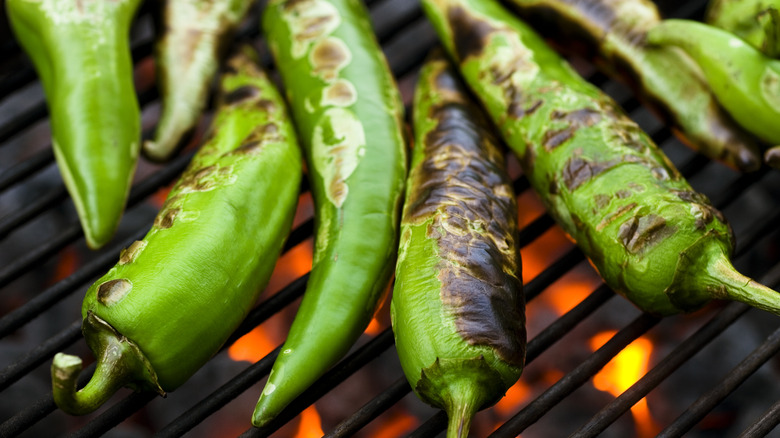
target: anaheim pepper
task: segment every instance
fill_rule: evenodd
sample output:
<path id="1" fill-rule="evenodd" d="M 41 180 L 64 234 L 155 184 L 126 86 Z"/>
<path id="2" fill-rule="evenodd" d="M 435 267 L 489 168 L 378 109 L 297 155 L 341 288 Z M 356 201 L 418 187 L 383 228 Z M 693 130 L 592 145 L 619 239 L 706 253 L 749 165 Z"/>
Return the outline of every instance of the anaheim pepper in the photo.
<path id="1" fill-rule="evenodd" d="M 510 0 L 511 5 L 516 7 L 520 14 L 540 30 L 548 30 L 550 35 L 561 47 L 580 48 L 583 41 L 601 69 L 631 85 L 640 99 L 668 121 L 682 140 L 700 153 L 742 171 L 756 171 L 761 163 L 760 153 L 755 141 L 729 114 L 718 102 L 693 60 L 682 51 L 675 48 L 647 45 L 646 38 L 648 30 L 660 23 L 662 19 L 654 2 L 648 0 Z"/>
<path id="2" fill-rule="evenodd" d="M 251 55 L 239 54 L 228 63 L 230 71 L 223 76 L 221 103 L 212 126 L 211 135 L 174 186 L 148 234 L 121 253 L 118 263 L 90 287 L 82 304 L 83 334 L 97 361 L 96 371 L 87 385 L 77 391 L 76 384 L 81 365 L 80 358 L 62 353 L 56 354 L 52 368 L 53 396 L 60 409 L 72 414 L 84 414 L 95 410 L 122 386 L 164 394 L 180 386 L 215 353 L 249 312 L 270 276 L 291 226 L 297 200 L 302 169 L 301 156 L 293 128 L 287 117 L 283 101 Z"/>
<path id="3" fill-rule="evenodd" d="M 583 251 L 608 285 L 647 312 L 663 315 L 698 309 L 714 298 L 737 300 L 780 315 L 780 294 L 738 273 L 729 260 L 734 248 L 733 235 L 723 215 L 711 205 L 705 196 L 694 191 L 645 132 L 627 117 L 612 99 L 580 77 L 529 27 L 492 0 L 423 0 L 425 10 L 451 56 L 455 58 L 467 83 L 486 108 L 507 143 L 517 156 L 532 186 L 542 199 L 551 215 Z"/>
<path id="4" fill-rule="evenodd" d="M 60 0 L 7 0 L 6 7 L 12 27 L 21 45 L 32 59 L 44 89 L 50 116 L 53 151 L 65 184 L 73 200 L 89 247 L 96 250 L 112 238 L 122 216 L 130 189 L 140 146 L 140 112 L 133 81 L 133 69 L 129 44 L 129 27 L 141 0 L 94 1 Z"/>
<path id="5" fill-rule="evenodd" d="M 254 411 L 253 424 L 260 426 L 267 424 L 289 403 L 343 356 L 367 327 L 389 282 L 395 263 L 400 213 L 407 162 L 402 119 L 403 108 L 396 85 L 380 47 L 374 37 L 367 11 L 361 3 L 351 0 L 270 0 L 263 15 L 263 29 L 281 75 L 306 157 L 315 210 L 315 250 L 311 274 L 299 310 Z"/>
<path id="6" fill-rule="evenodd" d="M 433 57 L 423 66 L 415 95 L 414 110 L 415 143 L 401 228 L 401 238 L 391 312 L 398 354 L 406 376 L 415 392 L 425 401 L 446 411 L 449 418 L 448 437 L 466 437 L 474 412 L 496 403 L 519 378 L 524 365 L 526 336 L 519 247 L 517 243 L 517 207 L 511 181 L 506 172 L 503 153 L 489 123 L 477 105 L 471 101 L 449 63 L 441 55 Z"/>

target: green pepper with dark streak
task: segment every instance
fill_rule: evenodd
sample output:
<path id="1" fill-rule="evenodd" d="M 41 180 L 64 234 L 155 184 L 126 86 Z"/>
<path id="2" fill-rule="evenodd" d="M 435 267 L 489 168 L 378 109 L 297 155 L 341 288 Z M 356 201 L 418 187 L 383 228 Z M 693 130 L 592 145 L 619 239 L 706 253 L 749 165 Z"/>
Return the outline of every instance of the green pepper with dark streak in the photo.
<path id="1" fill-rule="evenodd" d="M 264 32 L 282 78 L 307 162 L 315 210 L 315 250 L 311 273 L 301 305 L 252 415 L 254 426 L 265 425 L 345 354 L 366 328 L 388 284 L 395 265 L 401 205 L 407 165 L 406 149 L 403 133 L 403 108 L 397 88 L 381 49 L 374 37 L 367 11 L 361 2 L 352 0 L 270 0 L 263 16 Z"/>
<path id="2" fill-rule="evenodd" d="M 96 0 L 7 0 L 6 7 L 11 24 L 20 44 L 32 59 L 45 93 L 50 115 L 53 151 L 65 184 L 73 200 L 89 247 L 96 250 L 112 238 L 124 211 L 140 148 L 140 112 L 133 81 L 133 69 L 129 44 L 129 27 L 141 0 L 100 1 Z"/>
<path id="3" fill-rule="evenodd" d="M 653 44 L 678 46 L 683 49 L 699 64 L 718 99 L 740 124 L 763 140 L 774 145 L 780 144 L 780 66 L 780 60 L 770 58 L 737 36 L 716 27 L 690 20 L 669 19 L 650 30 L 648 34 L 648 41 Z M 776 165 L 775 161 L 779 156 L 772 158 L 771 153 L 767 161 Z"/>
<path id="4" fill-rule="evenodd" d="M 646 0 L 509 0 L 521 16 L 564 48 L 581 55 L 583 43 L 598 66 L 609 75 L 623 80 L 631 86 L 641 100 L 670 123 L 680 138 L 698 152 L 740 171 L 753 171 L 759 169 L 761 162 L 760 151 L 754 139 L 736 123 L 718 102 L 695 63 L 689 56 L 677 48 L 650 46 L 646 43 L 646 32 L 662 20 L 654 2 Z"/>
<path id="5" fill-rule="evenodd" d="M 76 391 L 77 378 L 81 368 L 81 359 L 61 353 L 55 356 L 52 368 L 53 396 L 60 409 L 72 414 L 84 414 L 95 410 L 122 386 L 164 394 L 180 386 L 217 351 L 248 313 L 267 282 L 290 229 L 298 197 L 302 168 L 301 155 L 294 130 L 286 114 L 284 102 L 251 55 L 241 53 L 231 60 L 221 83 L 222 96 L 209 139 L 202 147 L 171 191 L 148 234 L 121 253 L 118 264 L 90 287 L 82 304 L 83 334 L 98 362 L 95 374 L 83 389 Z"/>
<path id="6" fill-rule="evenodd" d="M 218 69 L 222 56 L 236 29 L 251 5 L 252 0 L 168 0 L 163 2 L 158 1 L 161 10 L 155 56 L 158 86 L 161 96 L 161 111 L 154 139 L 144 143 L 143 150 L 146 156 L 157 161 L 167 160 L 181 144 L 183 137 L 194 128 L 208 100 L 210 85 Z"/>
<path id="7" fill-rule="evenodd" d="M 705 20 L 709 24 L 735 34 L 771 58 L 780 58 L 780 1 L 776 0 L 711 0 L 708 5 Z"/>
<path id="8" fill-rule="evenodd" d="M 542 200 L 551 216 L 578 245 L 609 286 L 647 312 L 664 315 L 696 310 L 712 299 L 727 299 L 740 301 L 780 315 L 780 294 L 738 273 L 729 261 L 734 247 L 733 234 L 722 213 L 712 207 L 705 195 L 695 192 L 651 139 L 603 92 L 583 79 L 528 26 L 492 0 L 423 0 L 424 8 L 449 53 L 456 61 L 464 78 L 498 127 L 505 141 L 517 156 L 530 183 Z"/>
<path id="9" fill-rule="evenodd" d="M 519 246 L 517 242 L 517 207 L 511 181 L 505 167 L 504 156 L 492 127 L 477 104 L 470 100 L 456 73 L 440 54 L 423 65 L 415 95 L 414 110 L 415 143 L 401 228 L 401 237 L 391 311 L 397 351 L 406 376 L 415 392 L 425 401 L 446 411 L 449 418 L 447 437 L 467 437 L 473 414 L 498 401 L 520 376 L 525 362 L 526 335 Z"/>

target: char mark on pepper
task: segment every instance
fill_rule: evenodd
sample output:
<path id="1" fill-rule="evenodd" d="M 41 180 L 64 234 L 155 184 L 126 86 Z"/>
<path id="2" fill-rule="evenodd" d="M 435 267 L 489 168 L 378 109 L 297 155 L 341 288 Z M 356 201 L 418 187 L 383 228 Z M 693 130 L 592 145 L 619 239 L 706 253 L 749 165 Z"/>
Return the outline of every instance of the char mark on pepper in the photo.
<path id="1" fill-rule="evenodd" d="M 424 180 L 414 185 L 418 190 L 409 195 L 409 217 L 414 221 L 424 221 L 433 216 L 428 235 L 438 241 L 439 255 L 442 260 L 437 266 L 442 287 L 442 303 L 454 318 L 457 331 L 469 344 L 491 346 L 503 360 L 520 367 L 523 363 L 525 351 L 521 341 L 524 337 L 522 298 L 516 291 L 522 290 L 517 263 L 519 256 L 515 241 L 516 207 L 510 183 L 505 176 L 503 156 L 487 123 L 481 115 L 460 103 L 447 103 L 433 109 L 430 117 L 439 123 L 427 136 L 422 146 L 429 150 L 418 177 Z"/>

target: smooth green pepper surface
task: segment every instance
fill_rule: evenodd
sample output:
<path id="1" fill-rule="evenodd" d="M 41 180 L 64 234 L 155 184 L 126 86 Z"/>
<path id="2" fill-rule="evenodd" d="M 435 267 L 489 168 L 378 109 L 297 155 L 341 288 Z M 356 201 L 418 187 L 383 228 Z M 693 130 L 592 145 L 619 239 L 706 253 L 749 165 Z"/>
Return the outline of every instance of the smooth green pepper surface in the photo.
<path id="1" fill-rule="evenodd" d="M 711 0 L 708 5 L 705 20 L 709 24 L 735 34 L 771 58 L 780 58 L 780 1 L 776 0 Z"/>
<path id="2" fill-rule="evenodd" d="M 183 136 L 194 128 L 208 100 L 209 86 L 219 67 L 221 58 L 237 27 L 253 2 L 249 0 L 169 0 L 160 3 L 162 16 L 158 31 L 159 35 L 155 54 L 158 86 L 161 92 L 161 113 L 154 139 L 144 143 L 143 150 L 146 156 L 158 161 L 167 160 L 181 143 Z"/>
<path id="3" fill-rule="evenodd" d="M 457 0 L 424 0 L 425 10 L 449 52 L 457 61 L 464 78 L 486 108 L 508 144 L 518 157 L 531 184 L 557 222 L 579 246 L 610 287 L 628 298 L 643 310 L 660 315 L 695 310 L 712 298 L 739 300 L 775 313 L 780 313 L 780 294 L 737 273 L 728 261 L 733 249 L 733 235 L 722 214 L 712 207 L 705 196 L 695 192 L 646 134 L 622 112 L 614 101 L 580 77 L 525 24 L 512 16 L 495 1 Z"/>
<path id="4" fill-rule="evenodd" d="M 660 14 L 655 4 L 648 0 L 510 0 L 512 4 L 527 21 L 540 31 L 544 31 L 560 45 L 580 55 L 583 41 L 600 68 L 610 75 L 624 80 L 634 89 L 641 100 L 670 122 L 676 134 L 694 149 L 707 156 L 742 171 L 757 171 L 762 161 L 755 140 L 744 131 L 719 104 L 693 60 L 679 48 L 650 46 L 646 44 L 646 34 L 649 29 L 661 22 Z"/>
<path id="5" fill-rule="evenodd" d="M 250 310 L 269 278 L 290 228 L 297 200 L 302 168 L 301 156 L 293 128 L 286 115 L 285 105 L 269 80 L 247 56 L 241 54 L 229 62 L 230 71 L 222 78 L 222 102 L 212 126 L 211 137 L 198 152 L 170 193 L 147 236 L 122 252 L 118 264 L 89 288 L 82 307 L 85 338 L 99 361 L 97 372 L 85 389 L 75 393 L 76 375 L 80 369 L 80 359 L 60 354 L 52 367 L 55 400 L 62 409 L 72 413 L 87 413 L 100 405 L 119 387 L 125 385 L 162 392 L 175 389 L 204 364 L 221 346 Z"/>
<path id="6" fill-rule="evenodd" d="M 98 1 L 54 0 L 7 0 L 6 5 L 8 15 L 17 38 L 34 63 L 45 92 L 50 115 L 53 151 L 66 186 L 73 200 L 89 247 L 99 248 L 111 239 L 120 221 L 129 192 L 140 146 L 140 113 L 133 82 L 133 71 L 129 45 L 129 27 L 141 0 Z"/>
<path id="7" fill-rule="evenodd" d="M 366 328 L 387 286 L 395 264 L 401 204 L 407 164 L 400 96 L 386 61 L 374 37 L 367 11 L 361 2 L 353 0 L 271 0 L 263 15 L 263 29 L 281 75 L 306 157 L 315 208 L 315 254 L 307 289 L 286 341 L 275 363 L 253 415 L 253 424 L 260 426 L 268 423 L 289 403 L 343 356 Z"/>
<path id="8" fill-rule="evenodd" d="M 491 126 L 477 105 L 469 99 L 455 72 L 439 55 L 423 65 L 415 95 L 414 110 L 415 142 L 404 210 L 391 311 L 397 351 L 406 376 L 415 392 L 425 401 L 446 411 L 449 418 L 448 437 L 467 436 L 472 416 L 477 410 L 494 404 L 519 377 L 524 364 L 526 335 L 519 248 L 517 244 L 517 208 L 511 182 L 506 172 L 503 154 Z"/>
<path id="9" fill-rule="evenodd" d="M 780 60 L 771 59 L 741 39 L 726 31 L 715 27 L 689 20 L 674 20 L 670 19 L 651 29 L 648 35 L 648 41 L 653 44 L 678 46 L 691 55 L 701 67 L 713 91 L 721 103 L 741 125 L 765 141 L 775 144 L 780 144 L 780 126 L 777 122 L 780 118 Z"/>

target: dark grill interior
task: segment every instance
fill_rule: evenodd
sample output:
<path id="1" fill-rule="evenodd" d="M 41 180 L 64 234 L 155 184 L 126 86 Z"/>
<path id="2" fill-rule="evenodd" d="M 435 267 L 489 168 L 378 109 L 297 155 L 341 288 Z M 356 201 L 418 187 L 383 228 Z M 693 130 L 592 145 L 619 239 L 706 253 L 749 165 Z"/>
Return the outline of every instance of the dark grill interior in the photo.
<path id="1" fill-rule="evenodd" d="M 57 410 L 51 398 L 49 368 L 53 354 L 63 350 L 93 361 L 80 333 L 80 303 L 86 288 L 116 262 L 120 249 L 145 235 L 156 213 L 161 191 L 181 173 L 192 155 L 191 147 L 163 167 L 142 160 L 118 236 L 100 252 L 87 251 L 74 209 L 60 179 L 51 153 L 46 107 L 33 69 L 12 38 L 4 14 L 0 23 L 0 426 L 0 436 L 195 436 L 294 436 L 301 422 L 299 414 L 316 401 L 323 431 L 331 436 L 441 436 L 446 415 L 417 401 L 404 379 L 394 351 L 387 306 L 377 316 L 383 332 L 363 336 L 353 352 L 306 392 L 267 430 L 249 429 L 250 413 L 279 348 L 252 364 L 230 359 L 224 349 L 182 387 L 165 398 L 122 390 L 96 414 L 73 418 Z M 714 303 L 696 313 L 659 319 L 643 314 L 598 282 L 578 248 L 560 238 L 562 233 L 544 212 L 511 158 L 521 213 L 523 255 L 529 320 L 528 364 L 520 383 L 528 393 L 511 408 L 496 408 L 477 415 L 473 435 L 512 436 L 648 436 L 662 430 L 661 436 L 760 436 L 769 435 L 780 419 L 778 375 L 780 338 L 776 316 L 738 304 Z M 708 195 L 732 223 L 738 242 L 734 265 L 747 275 L 776 289 L 780 283 L 780 253 L 776 224 L 780 222 L 780 172 L 765 170 L 744 176 L 689 151 L 621 85 L 610 80 L 581 59 L 571 59 L 583 75 L 612 95 L 667 153 L 696 189 Z M 437 39 L 415 0 L 367 0 L 375 28 L 409 109 L 418 66 Z M 640 338 L 652 341 L 649 372 L 616 398 L 589 384 L 602 367 Z M 149 7 L 139 13 L 133 36 L 133 51 L 145 136 L 151 133 L 159 111 L 152 70 Z M 258 326 L 267 327 L 276 317 L 289 323 L 308 279 L 305 273 L 287 278 L 275 294 L 266 294 L 224 348 Z M 258 30 L 259 3 L 237 37 L 260 48 L 266 68 L 274 69 Z M 303 209 L 284 251 L 311 245 L 311 213 Z M 700 0 L 683 3 L 658 2 L 666 16 L 700 18 L 706 3 Z M 656 428 L 644 432 L 628 410 L 645 396 Z M 580 297 L 564 311 L 553 312 L 555 300 Z M 605 330 L 609 340 L 595 351 L 588 341 Z M 196 144 L 209 122 L 205 119 L 191 144 Z M 579 296 L 571 288 L 574 283 L 586 288 Z M 86 367 L 82 380 L 92 374 L 93 365 Z M 305 183 L 301 200 L 308 199 Z"/>

